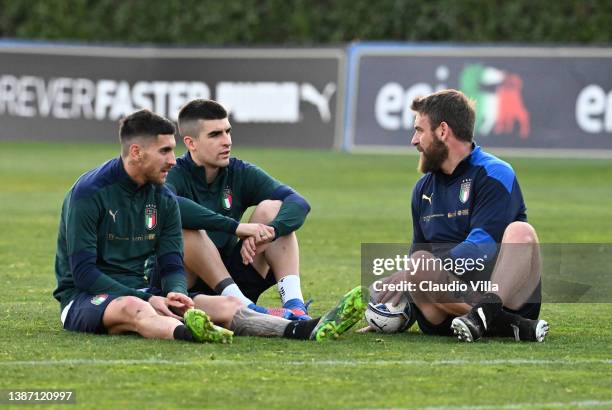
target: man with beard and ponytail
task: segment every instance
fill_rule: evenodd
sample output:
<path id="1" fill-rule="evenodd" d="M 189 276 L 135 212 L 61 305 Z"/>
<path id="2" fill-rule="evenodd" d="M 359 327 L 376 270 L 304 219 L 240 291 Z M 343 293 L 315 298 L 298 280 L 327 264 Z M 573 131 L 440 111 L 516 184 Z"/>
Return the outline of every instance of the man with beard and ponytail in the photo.
<path id="1" fill-rule="evenodd" d="M 425 175 L 416 182 L 412 197 L 413 243 L 410 252 L 411 269 L 397 272 L 384 280 L 385 284 L 413 283 L 408 295 L 420 328 L 425 334 L 456 335 L 460 340 L 470 342 L 485 336 L 510 336 L 518 340 L 543 341 L 548 331 L 548 323 L 539 319 L 541 293 L 539 245 L 535 230 L 527 221 L 526 210 L 521 191 L 514 171 L 509 164 L 486 152 L 473 142 L 475 115 L 474 103 L 458 90 L 447 89 L 414 100 L 411 106 L 416 115 L 411 143 L 420 153 L 418 170 Z M 397 304 L 403 294 L 389 286 L 378 292 L 372 292 L 373 302 Z M 457 285 L 453 291 L 449 284 Z M 464 289 L 456 291 L 462 283 Z"/>

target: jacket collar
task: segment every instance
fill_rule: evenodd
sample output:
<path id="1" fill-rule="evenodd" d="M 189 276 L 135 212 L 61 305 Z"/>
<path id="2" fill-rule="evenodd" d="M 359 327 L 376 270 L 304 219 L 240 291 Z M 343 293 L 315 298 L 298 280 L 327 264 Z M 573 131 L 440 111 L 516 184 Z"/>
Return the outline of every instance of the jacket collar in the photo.
<path id="1" fill-rule="evenodd" d="M 206 171 L 204 166 L 201 166 L 195 163 L 189 151 L 188 151 L 183 155 L 188 165 L 189 171 L 199 180 L 203 183 L 207 185 Z M 209 186 L 215 185 L 215 183 L 227 173 L 227 167 L 219 168 L 219 171 L 216 177 Z"/>
<path id="2" fill-rule="evenodd" d="M 130 193 L 135 193 L 142 189 L 146 189 L 153 184 L 148 183 L 140 186 L 131 178 L 125 169 L 121 156 L 117 157 L 119 158 L 114 159 L 113 170 L 114 176 L 118 182 L 120 186 Z"/>

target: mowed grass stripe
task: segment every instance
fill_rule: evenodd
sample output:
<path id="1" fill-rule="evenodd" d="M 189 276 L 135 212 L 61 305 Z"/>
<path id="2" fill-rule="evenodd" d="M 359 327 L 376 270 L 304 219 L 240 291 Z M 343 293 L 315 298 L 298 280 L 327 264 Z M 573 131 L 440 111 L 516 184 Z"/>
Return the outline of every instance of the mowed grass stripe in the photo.
<path id="1" fill-rule="evenodd" d="M 566 402 L 537 402 L 533 403 L 529 402 L 504 405 L 495 404 L 489 405 L 459 406 L 428 407 L 424 407 L 419 410 L 490 410 L 498 409 L 503 410 L 526 409 L 542 409 L 561 408 L 565 409 L 570 408 L 589 408 L 611 406 L 612 404 L 612 400 L 585 400 Z M 403 410 L 396 408 L 392 408 L 395 410 Z M 377 409 L 380 410 L 386 410 L 384 409 Z"/>
<path id="2" fill-rule="evenodd" d="M 430 361 L 422 360 L 311 360 L 302 361 L 236 360 L 217 359 L 201 361 L 175 361 L 159 359 L 133 359 L 117 360 L 77 359 L 55 360 L 11 361 L 0 362 L 0 366 L 53 366 L 58 365 L 79 366 L 111 366 L 134 365 L 165 365 L 188 366 L 215 365 L 225 366 L 230 365 L 245 366 L 254 365 L 259 366 L 263 365 L 270 366 L 308 366 L 312 365 L 331 366 L 442 366 L 450 365 L 459 366 L 467 365 L 474 366 L 515 365 L 567 365 L 571 366 L 580 365 L 612 365 L 612 359 L 574 359 L 570 360 L 558 359 L 547 360 L 543 359 L 519 359 L 473 360 L 434 360 Z"/>

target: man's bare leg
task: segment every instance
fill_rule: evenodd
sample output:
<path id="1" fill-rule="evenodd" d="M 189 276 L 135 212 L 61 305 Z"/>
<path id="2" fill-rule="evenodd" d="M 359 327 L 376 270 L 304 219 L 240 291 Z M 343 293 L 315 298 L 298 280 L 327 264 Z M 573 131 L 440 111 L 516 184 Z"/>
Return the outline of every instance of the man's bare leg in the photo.
<path id="1" fill-rule="evenodd" d="M 261 276 L 265 278 L 271 269 L 277 282 L 280 296 L 284 307 L 292 310 L 296 317 L 303 319 L 309 319 L 301 290 L 299 260 L 299 245 L 295 231 L 277 238 L 274 241 L 257 246 L 257 251 L 252 263 L 253 266 Z M 269 224 L 279 212 L 282 202 L 277 200 L 267 200 L 261 202 L 255 209 L 249 220 L 250 223 Z"/>
<path id="2" fill-rule="evenodd" d="M 518 222 L 509 225 L 504 235 L 499 257 L 491 277 L 491 282 L 497 285 L 499 292 L 486 294 L 483 296 L 470 290 L 459 300 L 453 301 L 453 295 L 442 292 L 410 292 L 410 296 L 428 322 L 436 326 L 451 317 L 464 317 L 479 307 L 495 311 L 489 321 L 494 321 L 494 316 L 498 316 L 497 320 L 507 327 L 510 337 L 514 329 L 514 336 L 518 339 L 517 332 L 521 332 L 520 339 L 542 341 L 549 327 L 545 321 L 530 321 L 502 310 L 502 305 L 511 309 L 517 310 L 527 302 L 539 283 L 540 258 L 537 235 L 532 227 L 526 223 Z M 421 269 L 410 275 L 406 272 L 398 272 L 385 280 L 385 282 L 398 283 L 402 281 L 411 282 L 417 284 L 425 279 L 439 284 L 458 279 L 445 271 L 426 269 Z M 376 295 L 376 299 L 383 301 L 397 302 L 402 295 L 396 292 Z M 421 251 L 413 253 L 412 258 L 426 260 L 434 258 L 430 253 Z M 478 338 L 468 336 L 469 342 Z M 482 302 L 473 307 L 471 302 Z"/>
<path id="3" fill-rule="evenodd" d="M 231 296 L 213 296 L 198 294 L 193 299 L 195 308 L 203 310 L 208 314 L 215 324 L 231 330 L 231 324 L 234 317 L 237 312 L 245 306 L 242 303 L 238 298 Z"/>
<path id="4" fill-rule="evenodd" d="M 216 324 L 231 330 L 238 336 L 283 337 L 304 340 L 314 338 L 313 334 L 320 322 L 319 320 L 291 321 L 275 316 L 262 314 L 244 307 L 238 299 L 233 297 L 196 295 L 193 299 L 196 308 L 205 310 Z M 364 311 L 360 311 L 357 315 L 353 314 L 353 322 L 359 320 Z M 337 321 L 341 319 L 333 318 Z"/>
<path id="5" fill-rule="evenodd" d="M 190 309 L 185 315 L 187 326 L 176 318 L 162 315 L 148 302 L 133 296 L 126 296 L 117 298 L 110 302 L 103 314 L 103 324 L 110 334 L 118 334 L 130 332 L 135 332 L 146 338 L 154 339 L 179 340 L 190 341 L 231 342 L 231 333 L 223 329 L 216 329 L 206 314 L 199 310 Z M 190 321 L 188 316 L 195 319 Z"/>
<path id="6" fill-rule="evenodd" d="M 513 222 L 505 230 L 499 255 L 491 277 L 491 282 L 498 285 L 499 291 L 495 292 L 503 302 L 503 306 L 517 310 L 526 303 L 535 290 L 540 280 L 541 263 L 538 237 L 532 226 L 524 222 Z"/>
<path id="7" fill-rule="evenodd" d="M 323 341 L 336 338 L 347 331 L 363 317 L 365 306 L 362 300 L 362 287 L 357 287 L 346 293 L 333 308 L 328 311 L 319 319 L 297 320 L 290 321 L 282 318 L 270 315 L 264 315 L 243 307 L 234 302 L 234 308 L 229 328 L 234 331 L 236 335 L 247 336 L 274 337 L 282 337 L 294 339 Z M 195 302 L 199 295 L 193 302 L 205 307 L 206 300 Z M 201 298 L 210 298 L 204 296 Z"/>
<path id="8" fill-rule="evenodd" d="M 235 283 L 222 260 L 218 250 L 205 231 L 189 230 L 183 230 L 184 250 L 184 264 L 187 274 L 188 284 L 188 288 L 193 287 L 198 277 L 218 294 L 224 296 L 232 296 L 238 298 L 244 306 L 259 309 L 252 300 L 245 296 Z"/>
<path id="9" fill-rule="evenodd" d="M 279 317 L 259 313 L 244 307 L 240 300 L 234 297 L 228 296 L 219 296 L 197 295 L 193 299 L 196 308 L 206 311 L 213 321 L 218 325 L 222 326 L 227 329 L 234 331 L 236 335 L 243 336 L 280 337 L 284 336 L 287 326 L 293 322 Z M 311 326 L 314 328 L 315 324 Z"/>
<path id="10" fill-rule="evenodd" d="M 143 300 L 133 296 L 119 297 L 110 302 L 104 312 L 103 319 L 103 323 L 109 334 L 118 334 L 130 332 L 136 332 L 145 338 L 158 339 L 174 339 L 173 335 L 174 329 L 183 323 L 174 318 L 159 315 L 149 303 Z"/>
<path id="11" fill-rule="evenodd" d="M 188 286 L 192 287 L 199 276 L 209 287 L 221 295 L 238 297 L 243 304 L 263 313 L 270 312 L 270 309 L 261 308 L 255 305 L 253 301 L 246 297 L 234 282 L 226 268 L 216 247 L 205 231 L 183 230 L 184 248 L 184 260 L 185 268 L 188 274 Z M 297 296 L 303 304 L 299 280 L 299 249 L 295 232 L 281 237 L 270 243 L 263 243 L 257 246 L 257 254 L 253 259 L 253 265 L 256 271 L 263 277 L 267 275 L 271 266 L 275 273 L 277 281 L 287 282 L 285 296 L 289 299 Z M 255 209 L 249 222 L 266 224 L 273 220 L 282 205 L 281 201 L 263 201 Z"/>
<path id="12" fill-rule="evenodd" d="M 184 264 L 187 271 L 191 274 L 189 280 L 188 287 L 192 287 L 197 277 L 201 278 L 211 289 L 215 289 L 215 286 L 224 279 L 231 278 L 213 241 L 208 236 L 205 231 L 189 230 L 183 229 L 184 251 Z"/>
<path id="13" fill-rule="evenodd" d="M 468 314 L 453 319 L 452 326 L 454 332 L 460 340 L 469 341 L 477 340 L 494 325 L 506 336 L 514 335 L 516 340 L 543 341 L 548 331 L 548 323 L 543 320 L 530 320 L 503 310 L 502 306 L 514 310 L 518 310 L 529 302 L 540 302 L 528 300 L 534 293 L 540 280 L 541 263 L 538 237 L 532 226 L 524 222 L 514 222 L 507 227 L 504 234 L 499 255 L 491 277 L 492 284 L 497 285 L 497 290 L 484 294 L 480 302 L 474 306 Z"/>
<path id="14" fill-rule="evenodd" d="M 257 246 L 257 253 L 252 264 L 262 277 L 266 277 L 271 267 L 277 281 L 288 275 L 299 275 L 299 245 L 294 231 L 290 234 L 276 238 L 273 242 L 262 244 Z M 256 223 L 269 224 L 276 217 L 283 202 L 275 200 L 267 200 L 261 202 L 254 210 L 249 220 L 250 223 Z"/>

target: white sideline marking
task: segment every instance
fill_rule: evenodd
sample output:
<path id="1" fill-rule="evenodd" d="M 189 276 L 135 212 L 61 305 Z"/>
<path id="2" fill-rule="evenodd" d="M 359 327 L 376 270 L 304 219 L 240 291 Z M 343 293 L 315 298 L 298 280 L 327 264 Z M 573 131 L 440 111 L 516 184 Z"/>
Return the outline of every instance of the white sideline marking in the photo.
<path id="1" fill-rule="evenodd" d="M 467 406 L 445 407 L 430 407 L 420 408 L 423 410 L 478 410 L 501 409 L 506 410 L 539 408 L 537 409 L 558 408 L 566 408 L 570 407 L 587 408 L 606 406 L 612 405 L 612 400 L 584 400 L 582 401 L 561 402 L 521 403 L 508 404 L 506 405 L 500 404 Z"/>
<path id="2" fill-rule="evenodd" d="M 435 360 L 431 361 L 421 360 L 344 360 L 323 360 L 301 361 L 272 362 L 268 361 L 244 361 L 219 359 L 195 361 L 176 361 L 152 358 L 154 359 L 119 359 L 115 360 L 93 359 L 73 359 L 18 361 L 0 361 L 0 366 L 41 366 L 64 365 L 104 366 L 123 365 L 147 365 L 145 364 L 188 366 L 212 364 L 225 365 L 267 365 L 271 363 L 282 365 L 298 366 L 313 365 L 342 366 L 365 366 L 369 365 L 380 366 L 415 365 L 428 366 L 451 365 L 478 365 L 482 366 L 491 365 L 568 365 L 591 364 L 601 364 L 608 365 L 612 364 L 612 359 L 590 360 L 568 360 L 558 359 L 554 360 L 538 359 L 511 359 L 479 360 L 475 361 L 459 359 L 455 360 Z"/>

